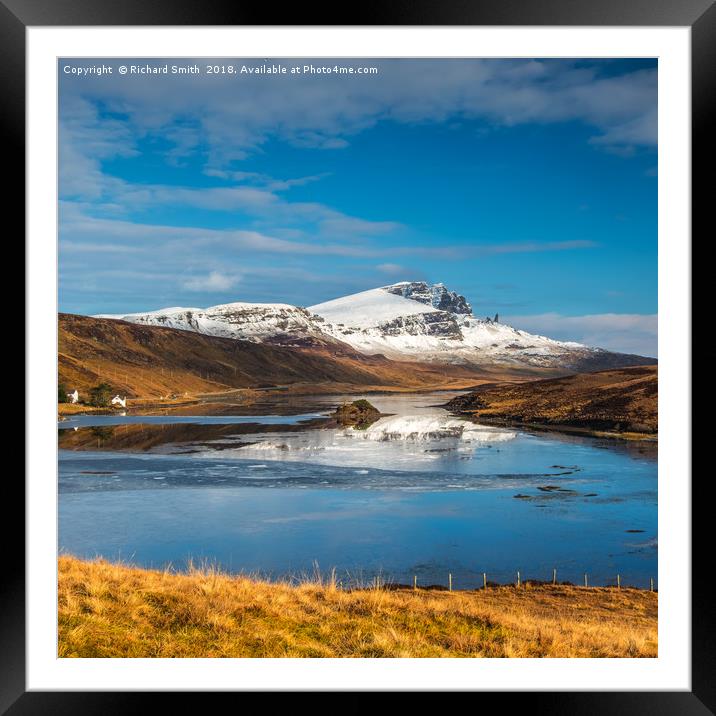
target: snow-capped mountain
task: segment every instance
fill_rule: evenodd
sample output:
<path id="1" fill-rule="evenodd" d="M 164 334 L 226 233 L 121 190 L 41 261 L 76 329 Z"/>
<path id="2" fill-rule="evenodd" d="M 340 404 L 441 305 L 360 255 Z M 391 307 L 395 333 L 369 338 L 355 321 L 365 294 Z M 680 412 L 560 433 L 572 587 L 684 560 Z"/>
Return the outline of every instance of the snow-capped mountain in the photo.
<path id="1" fill-rule="evenodd" d="M 393 359 L 407 358 L 435 361 L 486 364 L 512 364 L 574 367 L 596 352 L 607 353 L 576 343 L 562 342 L 524 332 L 489 318 L 480 319 L 473 316 L 470 305 L 464 297 L 449 291 L 441 283 L 431 286 L 423 282 L 404 282 L 336 299 L 309 307 L 309 311 L 325 319 L 324 330 L 332 336 L 349 344 L 363 353 L 382 353 Z"/>
<path id="2" fill-rule="evenodd" d="M 205 308 L 170 308 L 144 313 L 99 316 L 144 324 L 157 325 L 230 338 L 290 346 L 347 345 L 363 354 L 382 354 L 394 360 L 414 360 L 435 362 L 555 368 L 573 371 L 590 370 L 655 362 L 641 357 L 615 353 L 571 342 L 564 342 L 528 333 L 499 322 L 497 318 L 475 318 L 468 300 L 440 284 L 431 285 L 424 282 L 402 282 L 338 298 L 305 308 L 285 304 L 231 303 Z"/>
<path id="3" fill-rule="evenodd" d="M 334 341 L 322 329 L 320 319 L 310 313 L 307 309 L 287 304 L 271 304 L 236 302 L 203 308 L 172 307 L 144 313 L 119 314 L 115 315 L 103 314 L 94 317 L 119 319 L 138 324 L 162 326 L 216 336 L 255 342 L 302 346 L 323 340 Z"/>

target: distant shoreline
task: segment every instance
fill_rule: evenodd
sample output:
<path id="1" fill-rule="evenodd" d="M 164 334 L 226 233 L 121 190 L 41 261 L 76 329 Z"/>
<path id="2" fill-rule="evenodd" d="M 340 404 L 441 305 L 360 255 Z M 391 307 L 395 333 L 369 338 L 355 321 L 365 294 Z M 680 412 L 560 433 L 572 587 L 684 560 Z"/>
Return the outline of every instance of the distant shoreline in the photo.
<path id="1" fill-rule="evenodd" d="M 482 416 L 477 417 L 468 412 L 452 412 L 457 417 L 468 418 L 478 424 L 503 427 L 519 428 L 543 432 L 571 434 L 589 437 L 640 442 L 658 443 L 658 434 L 648 433 L 607 431 L 584 427 L 566 425 L 526 422 Z"/>
<path id="2" fill-rule="evenodd" d="M 658 368 L 654 366 L 635 366 L 518 383 L 507 383 L 478 386 L 474 391 L 454 398 L 443 406 L 454 414 L 478 423 L 630 441 L 658 442 Z"/>

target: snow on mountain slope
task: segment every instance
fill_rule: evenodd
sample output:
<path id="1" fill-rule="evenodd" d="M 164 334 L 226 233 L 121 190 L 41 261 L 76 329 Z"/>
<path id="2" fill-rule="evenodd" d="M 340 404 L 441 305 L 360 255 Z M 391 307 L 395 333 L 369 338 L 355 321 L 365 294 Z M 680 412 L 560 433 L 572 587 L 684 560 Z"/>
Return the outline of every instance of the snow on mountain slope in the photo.
<path id="1" fill-rule="evenodd" d="M 444 362 L 498 363 L 549 366 L 591 349 L 576 343 L 567 343 L 529 334 L 487 318 L 478 319 L 471 315 L 471 307 L 464 297 L 449 291 L 441 283 L 431 286 L 423 282 L 404 282 L 356 294 L 312 306 L 307 309 L 325 319 L 324 331 L 364 353 L 382 353 L 394 359 L 409 357 Z M 437 310 L 436 304 L 446 308 Z"/>
<path id="2" fill-rule="evenodd" d="M 287 304 L 271 304 L 236 302 L 204 308 L 190 308 L 174 307 L 143 313 L 108 315 L 98 315 L 97 318 L 112 318 L 140 324 L 164 326 L 177 329 L 193 331 L 209 335 L 261 342 L 272 342 L 287 345 L 302 345 L 314 339 L 325 339 L 329 337 L 321 330 L 320 321 L 305 309 Z"/>
<path id="3" fill-rule="evenodd" d="M 392 359 L 480 365 L 551 368 L 575 372 L 650 363 L 651 359 L 615 353 L 570 342 L 565 342 L 527 333 L 489 318 L 476 318 L 466 298 L 439 284 L 430 285 L 425 282 L 402 282 L 335 299 L 305 308 L 284 304 L 232 303 L 205 308 L 169 308 L 151 312 L 99 317 L 120 319 L 136 323 L 164 326 L 224 337 L 290 346 L 328 345 L 349 347 L 366 354 L 383 354 Z"/>
<path id="4" fill-rule="evenodd" d="M 422 303 L 390 292 L 383 288 L 378 288 L 343 297 L 309 307 L 309 311 L 322 317 L 329 323 L 337 325 L 343 325 L 354 328 L 365 328 L 370 327 L 405 316 L 428 313 L 436 313 L 437 310 Z"/>

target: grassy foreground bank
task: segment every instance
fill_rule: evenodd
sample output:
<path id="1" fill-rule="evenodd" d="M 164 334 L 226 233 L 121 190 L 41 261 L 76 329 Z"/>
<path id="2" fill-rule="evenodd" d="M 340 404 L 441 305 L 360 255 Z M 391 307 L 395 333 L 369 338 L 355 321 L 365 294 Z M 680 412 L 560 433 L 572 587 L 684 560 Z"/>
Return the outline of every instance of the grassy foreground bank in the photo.
<path id="1" fill-rule="evenodd" d="M 306 583 L 297 586 L 223 575 L 206 569 L 184 574 L 145 570 L 99 561 L 88 562 L 64 555 L 59 558 L 58 612 L 59 657 L 657 657 L 657 594 L 642 590 L 559 586 L 496 587 L 477 591 L 443 591 L 367 589 L 345 591 L 330 584 Z"/>

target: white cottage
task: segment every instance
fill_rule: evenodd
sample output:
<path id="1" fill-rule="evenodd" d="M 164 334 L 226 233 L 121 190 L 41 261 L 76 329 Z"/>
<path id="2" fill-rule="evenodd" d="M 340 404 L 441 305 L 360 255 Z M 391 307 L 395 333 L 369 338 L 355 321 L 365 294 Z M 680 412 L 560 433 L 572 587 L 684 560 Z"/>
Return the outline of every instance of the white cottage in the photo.
<path id="1" fill-rule="evenodd" d="M 75 391 L 71 393 L 66 394 L 67 398 L 70 403 L 74 404 L 78 403 L 79 399 L 79 394 L 77 389 L 75 389 Z"/>
<path id="2" fill-rule="evenodd" d="M 117 395 L 112 398 L 111 403 L 112 405 L 121 406 L 122 408 L 126 408 L 126 395 L 123 399 L 118 395 Z"/>

